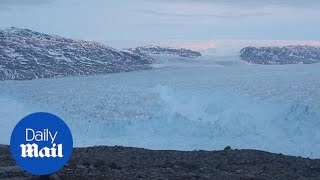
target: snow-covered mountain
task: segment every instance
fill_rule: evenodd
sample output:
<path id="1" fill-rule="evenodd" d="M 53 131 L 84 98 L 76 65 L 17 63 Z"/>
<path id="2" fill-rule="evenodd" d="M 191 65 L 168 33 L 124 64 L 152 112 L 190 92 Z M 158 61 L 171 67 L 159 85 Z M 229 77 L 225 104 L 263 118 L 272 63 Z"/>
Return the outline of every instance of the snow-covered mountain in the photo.
<path id="1" fill-rule="evenodd" d="M 153 59 L 146 55 L 129 52 L 119 51 L 110 47 L 94 42 L 83 41 L 70 39 L 56 36 L 48 35 L 26 29 L 12 28 L 0 30 L 0 80 L 28 80 L 38 78 L 43 78 L 67 76 L 85 75 L 100 74 L 138 70 L 151 69 L 148 65 L 152 63 Z"/>
<path id="2" fill-rule="evenodd" d="M 156 54 L 169 55 L 173 55 L 183 57 L 192 58 L 196 58 L 201 56 L 201 53 L 187 49 L 182 48 L 178 49 L 177 48 L 163 47 L 150 45 L 148 46 L 144 46 L 133 48 L 127 49 L 130 51 L 139 54 Z"/>
<path id="3" fill-rule="evenodd" d="M 248 47 L 244 48 L 240 51 L 240 55 L 241 59 L 247 62 L 257 64 L 309 64 L 316 63 L 320 62 L 320 47 L 306 46 L 287 46 L 283 47 L 259 47 L 261 48 L 253 47 Z"/>

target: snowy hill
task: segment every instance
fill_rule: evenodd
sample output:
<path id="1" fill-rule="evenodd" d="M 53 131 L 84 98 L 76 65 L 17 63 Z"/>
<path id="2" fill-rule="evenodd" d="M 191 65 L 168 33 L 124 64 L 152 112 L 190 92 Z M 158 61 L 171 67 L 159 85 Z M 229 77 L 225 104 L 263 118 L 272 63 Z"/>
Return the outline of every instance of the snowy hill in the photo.
<path id="1" fill-rule="evenodd" d="M 259 48 L 255 47 L 248 47 L 244 48 L 240 51 L 240 55 L 241 59 L 247 62 L 257 64 L 309 64 L 316 63 L 320 62 L 320 47 L 304 46 L 287 46 L 283 47 L 263 47 Z"/>
<path id="2" fill-rule="evenodd" d="M 71 39 L 39 33 L 28 29 L 21 29 L 12 27 L 4 30 L 0 30 L 0 80 L 28 80 L 38 78 L 45 78 L 67 76 L 87 75 L 131 71 L 137 70 L 150 69 L 148 65 L 152 63 L 153 59 L 149 56 L 127 52 L 120 51 L 98 43 Z"/>
<path id="3" fill-rule="evenodd" d="M 183 57 L 192 58 L 196 58 L 201 56 L 201 53 L 199 52 L 194 51 L 182 48 L 180 49 L 173 48 L 167 47 L 154 46 L 150 45 L 148 46 L 143 46 L 135 48 L 132 48 L 128 49 L 129 51 L 140 54 L 156 54 L 169 55 L 173 55 Z"/>

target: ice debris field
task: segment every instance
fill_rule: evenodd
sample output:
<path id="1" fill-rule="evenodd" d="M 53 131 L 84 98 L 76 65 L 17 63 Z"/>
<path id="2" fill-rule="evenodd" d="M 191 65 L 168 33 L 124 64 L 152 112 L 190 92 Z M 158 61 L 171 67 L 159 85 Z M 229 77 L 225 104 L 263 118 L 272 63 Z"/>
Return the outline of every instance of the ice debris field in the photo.
<path id="1" fill-rule="evenodd" d="M 0 144 L 8 144 L 12 130 L 17 122 L 29 113 L 43 111 L 53 113 L 64 119 L 71 129 L 76 146 L 109 145 L 117 145 L 139 147 L 155 149 L 196 150 L 211 150 L 222 149 L 229 145 L 234 148 L 258 149 L 283 154 L 315 158 L 320 158 L 320 64 L 306 65 L 281 65 L 277 66 L 249 65 L 235 61 L 221 61 L 215 60 L 211 62 L 205 60 L 201 62 L 163 65 L 151 70 L 82 77 L 74 77 L 31 80 L 33 81 L 0 81 Z"/>

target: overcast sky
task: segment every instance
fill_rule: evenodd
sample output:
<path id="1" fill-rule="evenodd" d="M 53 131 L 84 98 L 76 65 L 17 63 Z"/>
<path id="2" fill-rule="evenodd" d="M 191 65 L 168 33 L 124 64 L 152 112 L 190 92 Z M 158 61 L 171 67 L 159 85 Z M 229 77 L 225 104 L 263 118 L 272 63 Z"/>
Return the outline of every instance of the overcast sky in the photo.
<path id="1" fill-rule="evenodd" d="M 320 40 L 320 0 L 0 0 L 0 27 L 8 27 L 12 26 L 31 29 L 46 33 L 81 39 L 100 41 L 129 40 L 139 41 L 140 40 L 199 40 L 232 39 L 271 40 Z"/>

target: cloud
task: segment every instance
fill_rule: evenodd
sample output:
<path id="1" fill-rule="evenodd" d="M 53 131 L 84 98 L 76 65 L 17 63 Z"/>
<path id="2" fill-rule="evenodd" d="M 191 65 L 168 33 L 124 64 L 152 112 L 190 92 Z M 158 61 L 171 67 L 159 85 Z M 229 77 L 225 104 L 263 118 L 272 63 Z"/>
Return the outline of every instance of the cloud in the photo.
<path id="1" fill-rule="evenodd" d="M 49 1 L 51 0 L 0 0 L 0 8 L 2 9 L 6 9 L 13 6 L 33 6 L 47 4 L 55 0 L 53 0 Z"/>
<path id="2" fill-rule="evenodd" d="M 239 12 L 241 13 L 233 12 L 226 12 L 206 13 L 189 13 L 169 12 L 152 10 L 141 9 L 139 10 L 134 10 L 134 12 L 145 14 L 160 16 L 176 17 L 185 18 L 226 18 L 245 17 L 260 16 L 264 16 L 272 14 L 268 12 L 259 11 L 255 12 Z"/>
<path id="3" fill-rule="evenodd" d="M 229 47 L 229 48 L 237 50 L 247 46 L 266 47 L 270 47 L 275 46 L 277 47 L 293 45 L 304 45 L 315 46 L 320 47 L 320 41 L 304 41 L 284 40 L 206 40 L 202 41 L 190 41 L 174 42 L 170 42 L 164 45 L 173 47 L 186 48 L 196 50 L 205 50 L 221 48 L 225 48 Z"/>
<path id="4" fill-rule="evenodd" d="M 234 6 L 268 6 L 272 5 L 285 6 L 306 7 L 311 7 L 318 6 L 319 8 L 320 2 L 319 0 L 262 0 L 213 0 L 154 0 L 152 1 L 165 2 L 170 2 L 189 3 L 196 3 L 194 2 L 201 3 L 205 3 L 220 4 Z"/>
<path id="5" fill-rule="evenodd" d="M 169 2 L 165 0 L 160 2 L 160 1 L 153 0 L 153 1 L 146 2 L 144 6 L 136 7 L 135 9 L 131 9 L 131 12 L 135 13 L 139 16 L 143 15 L 144 18 L 157 18 L 157 22 L 172 22 L 181 24 L 182 23 L 187 24 L 194 23 L 199 24 L 204 23 L 206 24 L 214 22 L 218 22 L 219 20 L 232 19 L 236 19 L 254 17 L 260 17 L 265 16 L 272 15 L 274 9 L 268 8 L 242 8 L 231 6 L 224 4 L 215 4 L 208 1 L 202 0 L 198 2 L 193 1 L 189 0 L 173 0 Z"/>
<path id="6" fill-rule="evenodd" d="M 56 34 L 74 38 L 92 40 L 165 40 L 169 39 L 180 40 L 237 39 L 259 39 L 310 40 L 319 40 L 320 21 L 318 19 L 320 15 L 319 7 L 320 1 L 305 0 L 305 4 L 309 5 L 314 4 L 314 8 L 304 8 L 301 0 L 264 0 L 171 0 L 125 0 L 121 1 L 115 0 L 15 0 L 0 0 L 0 26 L 7 27 L 14 26 L 32 29 L 51 34 Z M 188 43 L 188 47 L 200 48 L 213 47 L 215 43 L 195 43 L 195 45 Z M 10 10 L 1 10 L 6 7 Z M 62 19 L 68 17 L 67 21 Z M 285 6 L 285 4 L 290 4 L 290 6 Z"/>

